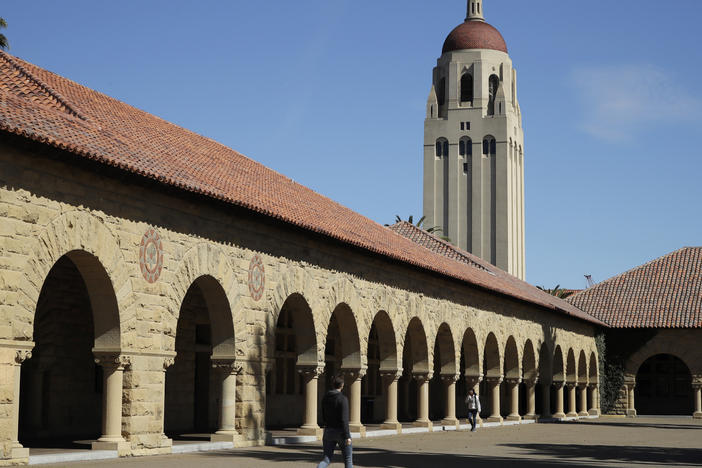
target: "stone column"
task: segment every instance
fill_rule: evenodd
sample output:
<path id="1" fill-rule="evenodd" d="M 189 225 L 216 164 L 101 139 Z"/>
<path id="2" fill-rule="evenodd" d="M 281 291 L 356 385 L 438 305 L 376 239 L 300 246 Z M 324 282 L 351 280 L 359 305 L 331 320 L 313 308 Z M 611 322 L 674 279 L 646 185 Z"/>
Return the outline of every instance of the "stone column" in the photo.
<path id="1" fill-rule="evenodd" d="M 599 409 L 598 384 L 590 384 L 590 408 L 588 412 L 592 416 L 599 416 Z"/>
<path id="2" fill-rule="evenodd" d="M 115 352 L 103 352 L 95 351 L 95 362 L 103 368 L 103 393 L 102 416 L 102 436 L 96 441 L 92 443 L 92 450 L 117 450 L 120 455 L 128 451 L 129 446 L 122 436 L 122 408 L 123 386 L 123 371 L 130 363 L 129 357 Z"/>
<path id="3" fill-rule="evenodd" d="M 220 405 L 219 424 L 219 429 L 215 434 L 211 434 L 210 438 L 212 442 L 235 442 L 239 440 L 240 436 L 236 429 L 236 388 L 237 376 L 240 375 L 243 369 L 237 365 L 235 359 L 230 358 L 226 359 L 222 359 L 212 358 L 212 367 L 222 372 L 222 388 Z"/>
<path id="4" fill-rule="evenodd" d="M 387 429 L 396 430 L 401 433 L 402 426 L 398 421 L 398 382 L 402 375 L 402 370 L 397 370 L 393 371 L 381 371 L 381 375 L 385 387 L 386 403 L 385 420 L 381 426 L 382 429 Z"/>
<path id="5" fill-rule="evenodd" d="M 345 370 L 346 381 L 350 382 L 349 387 L 349 393 L 350 397 L 349 402 L 349 430 L 353 433 L 358 433 L 363 437 L 365 436 L 366 430 L 361 421 L 361 404 L 362 380 L 366 373 L 367 369 L 358 369 L 354 370 Z"/>
<path id="6" fill-rule="evenodd" d="M 486 377 L 486 381 L 490 389 L 491 395 L 491 415 L 489 416 L 487 421 L 491 423 L 497 422 L 498 423 L 502 423 L 503 419 L 500 414 L 500 385 L 503 380 L 502 376 L 494 377 Z"/>
<path id="7" fill-rule="evenodd" d="M 459 377 L 458 375 L 452 375 L 442 375 L 441 379 L 445 387 L 446 392 L 445 411 L 445 416 L 442 421 L 442 425 L 447 426 L 452 426 L 458 428 L 459 421 L 456 417 L 456 383 Z"/>
<path id="8" fill-rule="evenodd" d="M 465 375 L 466 382 L 466 386 L 468 389 L 472 388 L 475 394 L 480 398 L 479 392 L 480 388 L 480 384 L 484 376 L 480 375 L 475 376 Z M 476 419 L 476 424 L 480 423 L 482 420 L 480 416 L 480 412 L 478 412 Z M 483 402 L 481 399 L 481 406 Z"/>
<path id="9" fill-rule="evenodd" d="M 303 424 L 298 430 L 298 435 L 312 435 L 320 438 L 322 432 L 317 423 L 318 391 L 318 378 L 324 373 L 324 366 L 318 367 L 301 367 L 297 370 L 303 375 L 305 399 L 305 415 Z"/>
<path id="10" fill-rule="evenodd" d="M 627 406 L 626 417 L 636 417 L 637 413 L 635 408 L 635 388 L 636 384 L 635 380 L 625 380 L 625 387 L 627 391 Z"/>
<path id="11" fill-rule="evenodd" d="M 551 410 L 551 383 L 545 381 L 542 385 L 542 412 L 539 417 L 542 419 L 548 419 L 552 417 Z"/>
<path id="12" fill-rule="evenodd" d="M 693 389 L 694 405 L 694 409 L 693 419 L 702 419 L 702 382 L 695 382 L 692 387 Z"/>
<path id="13" fill-rule="evenodd" d="M 519 413 L 519 386 L 521 382 L 521 378 L 509 378 L 505 379 L 508 385 L 510 396 L 510 413 L 507 417 L 507 421 L 521 421 L 521 417 Z"/>
<path id="14" fill-rule="evenodd" d="M 10 371 L 13 379 L 13 385 L 7 389 L 12 391 L 12 398 L 10 438 L 11 440 L 9 454 L 10 459 L 15 464 L 22 463 L 27 464 L 29 455 L 29 449 L 22 446 L 18 439 L 19 429 L 20 386 L 21 374 L 21 367 L 22 363 L 31 357 L 31 348 L 15 350 L 12 363 Z M 8 354 L 13 353 L 13 351 L 8 351 Z"/>
<path id="15" fill-rule="evenodd" d="M 429 382 L 432 377 L 432 373 L 420 373 L 414 374 L 414 378 L 417 380 L 418 389 L 417 394 L 418 398 L 417 407 L 418 416 L 416 421 L 412 424 L 416 427 L 427 427 L 431 432 L 433 425 L 429 418 Z"/>
<path id="16" fill-rule="evenodd" d="M 554 387 L 556 387 L 556 413 L 552 417 L 558 419 L 563 419 L 567 416 L 564 412 L 564 389 L 565 383 L 556 381 L 557 382 L 553 382 Z"/>
<path id="17" fill-rule="evenodd" d="M 577 411 L 576 398 L 576 388 L 577 384 L 573 382 L 567 383 L 568 397 L 568 411 L 566 415 L 568 417 L 577 417 L 578 415 Z"/>
<path id="18" fill-rule="evenodd" d="M 587 403 L 587 388 L 588 388 L 587 384 L 581 384 L 578 388 L 580 395 L 579 402 L 580 400 L 580 409 L 577 416 L 584 417 L 589 415 Z"/>
<path id="19" fill-rule="evenodd" d="M 526 414 L 524 417 L 525 420 L 536 420 L 537 418 L 535 413 L 536 409 L 535 404 L 535 390 L 538 379 L 534 378 L 525 381 L 526 387 L 526 404 L 527 402 Z"/>

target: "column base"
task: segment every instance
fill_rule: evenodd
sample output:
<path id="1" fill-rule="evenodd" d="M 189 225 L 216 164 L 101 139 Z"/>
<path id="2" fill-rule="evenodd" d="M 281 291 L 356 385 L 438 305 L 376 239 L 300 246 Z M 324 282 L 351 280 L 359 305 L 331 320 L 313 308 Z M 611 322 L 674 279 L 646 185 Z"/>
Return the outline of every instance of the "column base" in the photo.
<path id="1" fill-rule="evenodd" d="M 538 416 L 535 414 L 528 414 L 523 417 L 524 420 L 538 420 Z"/>
<path id="2" fill-rule="evenodd" d="M 506 421 L 520 421 L 522 420 L 521 416 L 517 415 L 508 415 L 506 419 Z"/>
<path id="3" fill-rule="evenodd" d="M 440 423 L 444 426 L 449 426 L 458 428 L 459 424 L 459 423 L 458 419 L 452 418 L 454 419 L 449 418 L 447 419 L 443 419 Z"/>
<path id="4" fill-rule="evenodd" d="M 562 413 L 558 413 L 552 414 L 552 418 L 557 419 L 564 419 L 566 418 L 566 414 L 561 412 Z"/>
<path id="5" fill-rule="evenodd" d="M 598 409 L 590 409 L 588 412 L 589 415 L 592 416 L 600 416 L 600 410 Z"/>
<path id="6" fill-rule="evenodd" d="M 119 456 L 124 456 L 130 454 L 131 448 L 131 444 L 123 439 L 121 440 L 106 439 L 104 440 L 99 439 L 96 441 L 92 442 L 91 447 L 92 450 L 104 450 L 117 451 Z"/>
<path id="7" fill-rule="evenodd" d="M 356 433 L 360 434 L 361 438 L 366 436 L 366 427 L 362 424 L 356 424 L 350 423 L 349 425 L 349 429 L 351 433 Z"/>
<path id="8" fill-rule="evenodd" d="M 418 420 L 413 422 L 413 426 L 416 427 L 428 428 L 430 432 L 433 430 L 433 423 L 430 421 L 422 421 Z"/>
<path id="9" fill-rule="evenodd" d="M 491 416 L 487 418 L 486 422 L 489 423 L 501 423 L 503 422 L 503 418 L 500 416 Z"/>
<path id="10" fill-rule="evenodd" d="M 298 429 L 297 434 L 297 435 L 306 436 L 316 436 L 320 440 L 323 434 L 323 430 L 321 428 L 317 427 L 307 427 L 303 426 Z"/>
<path id="11" fill-rule="evenodd" d="M 702 412 L 695 412 L 693 415 L 693 419 L 702 419 Z"/>
<path id="12" fill-rule="evenodd" d="M 578 413 L 578 416 L 581 417 L 585 417 L 589 416 L 589 412 L 587 411 L 582 411 Z"/>
<path id="13" fill-rule="evenodd" d="M 635 409 L 627 409 L 626 412 L 626 417 L 636 417 L 637 415 L 637 413 Z"/>
<path id="14" fill-rule="evenodd" d="M 11 464 L 20 465 L 24 465 L 28 464 L 29 460 L 29 448 L 21 447 L 12 447 L 9 454 L 10 458 L 9 460 L 0 460 L 3 462 L 8 462 Z"/>
<path id="15" fill-rule="evenodd" d="M 570 412 L 566 414 L 566 417 L 573 418 L 579 417 L 577 412 Z"/>
<path id="16" fill-rule="evenodd" d="M 398 422 L 385 422 L 381 424 L 381 429 L 393 430 L 397 430 L 399 435 L 400 433 L 401 435 L 402 428 L 402 424 Z"/>
<path id="17" fill-rule="evenodd" d="M 241 436 L 238 432 L 234 431 L 218 431 L 215 433 L 210 435 L 210 442 L 230 442 L 234 443 L 238 442 L 241 438 Z"/>

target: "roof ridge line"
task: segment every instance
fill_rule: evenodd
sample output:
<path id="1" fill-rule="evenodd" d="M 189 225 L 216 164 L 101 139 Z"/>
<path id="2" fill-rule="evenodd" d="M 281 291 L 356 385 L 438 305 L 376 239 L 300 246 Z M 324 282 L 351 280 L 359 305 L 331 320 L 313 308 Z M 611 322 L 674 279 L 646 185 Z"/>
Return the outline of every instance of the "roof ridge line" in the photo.
<path id="1" fill-rule="evenodd" d="M 88 118 L 77 110 L 68 101 L 68 100 L 55 90 L 49 86 L 16 61 L 13 56 L 4 51 L 0 50 L 0 57 L 6 61 L 21 74 L 28 79 L 33 82 L 38 86 L 46 93 L 54 99 L 68 111 L 69 115 L 88 121 Z"/>

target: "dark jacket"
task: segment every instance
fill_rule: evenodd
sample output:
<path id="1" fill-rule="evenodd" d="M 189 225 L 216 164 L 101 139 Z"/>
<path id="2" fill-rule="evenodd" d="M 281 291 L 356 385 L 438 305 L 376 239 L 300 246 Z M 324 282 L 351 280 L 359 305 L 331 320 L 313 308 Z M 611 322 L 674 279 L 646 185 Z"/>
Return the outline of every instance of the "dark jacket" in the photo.
<path id="1" fill-rule="evenodd" d="M 322 402 L 322 414 L 324 422 L 326 428 L 336 429 L 342 432 L 344 439 L 351 439 L 349 427 L 349 405 L 347 397 L 337 390 L 330 390 L 324 395 Z"/>

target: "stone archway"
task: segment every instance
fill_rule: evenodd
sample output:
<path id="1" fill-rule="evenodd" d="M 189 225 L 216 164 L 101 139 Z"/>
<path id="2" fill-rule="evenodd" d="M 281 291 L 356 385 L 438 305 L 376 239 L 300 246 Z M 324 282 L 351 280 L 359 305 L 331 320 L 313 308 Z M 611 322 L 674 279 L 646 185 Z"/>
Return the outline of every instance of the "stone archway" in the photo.
<path id="1" fill-rule="evenodd" d="M 272 361 L 271 368 L 266 379 L 266 408 L 265 425 L 267 429 L 286 428 L 306 426 L 307 431 L 316 434 L 317 422 L 316 408 L 318 388 L 317 380 L 323 370 L 318 367 L 317 337 L 313 315 L 308 303 L 301 294 L 293 293 L 284 302 L 277 317 L 272 344 L 273 350 L 268 353 Z M 314 414 L 307 414 L 306 408 L 308 399 L 314 402 Z"/>
<path id="2" fill-rule="evenodd" d="M 459 379 L 457 386 L 457 403 L 461 417 L 467 417 L 467 407 L 462 403 L 469 389 L 473 389 L 476 394 L 480 394 L 480 384 L 483 378 L 482 374 L 480 349 L 478 343 L 475 333 L 472 328 L 467 328 L 464 333 L 462 342 L 460 360 L 460 368 L 462 371 L 462 378 Z"/>
<path id="3" fill-rule="evenodd" d="M 388 313 L 382 310 L 375 315 L 369 333 L 367 355 L 367 371 L 362 383 L 362 412 L 361 417 L 363 423 L 374 423 L 383 422 L 383 427 L 389 429 L 397 429 L 399 425 L 397 417 L 397 382 L 401 375 L 397 355 L 397 344 L 395 330 L 391 319 Z"/>
<path id="4" fill-rule="evenodd" d="M 123 371 L 128 361 L 120 353 L 121 329 L 118 303 L 110 277 L 97 256 L 82 250 L 73 250 L 60 257 L 48 271 L 38 296 L 33 321 L 33 336 L 35 343 L 31 359 L 24 364 L 21 370 L 19 440 L 25 444 L 43 446 L 47 443 L 71 446 L 76 439 L 100 440 L 93 447 L 118 449 L 118 444 L 124 444 L 121 426 Z"/>
<path id="5" fill-rule="evenodd" d="M 536 386 L 538 379 L 538 371 L 534 346 L 531 340 L 527 339 L 524 345 L 522 357 L 522 381 L 520 385 L 520 399 L 519 404 L 520 410 L 520 414 L 524 415 L 524 419 L 535 419 L 536 415 L 536 403 L 537 399 L 536 390 Z"/>
<path id="6" fill-rule="evenodd" d="M 443 425 L 456 425 L 457 421 L 455 411 L 456 390 L 455 385 L 457 377 L 456 355 L 453 334 L 448 324 L 444 322 L 439 327 L 434 342 L 433 365 L 434 373 L 429 385 L 430 407 L 429 416 L 432 421 L 442 420 Z"/>
<path id="7" fill-rule="evenodd" d="M 501 415 L 508 420 L 515 421 L 521 420 L 519 409 L 519 392 L 521 380 L 520 358 L 516 342 L 513 336 L 509 336 L 505 346 L 503 370 L 504 381 L 501 385 Z"/>
<path id="8" fill-rule="evenodd" d="M 404 339 L 403 353 L 402 360 L 404 373 L 399 383 L 401 388 L 400 401 L 401 415 L 404 421 L 413 421 L 416 426 L 430 427 L 428 401 L 428 383 L 432 376 L 429 361 L 427 337 L 423 323 L 418 317 L 413 317 L 409 322 Z"/>
<path id="9" fill-rule="evenodd" d="M 488 422 L 502 422 L 502 418 L 500 414 L 500 388 L 504 377 L 503 375 L 502 360 L 497 339 L 494 333 L 490 332 L 487 337 L 484 347 L 483 360 L 483 368 L 485 376 L 481 388 L 482 413 L 481 417 L 487 418 Z"/>
<path id="10" fill-rule="evenodd" d="M 693 411 L 693 403 L 692 376 L 689 368 L 682 359 L 670 354 L 657 354 L 649 358 L 641 364 L 636 375 L 635 399 L 637 415 L 691 415 Z"/>
<path id="11" fill-rule="evenodd" d="M 194 280 L 183 298 L 177 320 L 175 346 L 176 356 L 173 365 L 167 370 L 165 389 L 164 433 L 176 439 L 212 438 L 215 431 L 222 437 L 228 432 L 232 438 L 236 431 L 235 412 L 237 365 L 233 316 L 227 295 L 221 284 L 211 275 L 203 275 Z"/>

